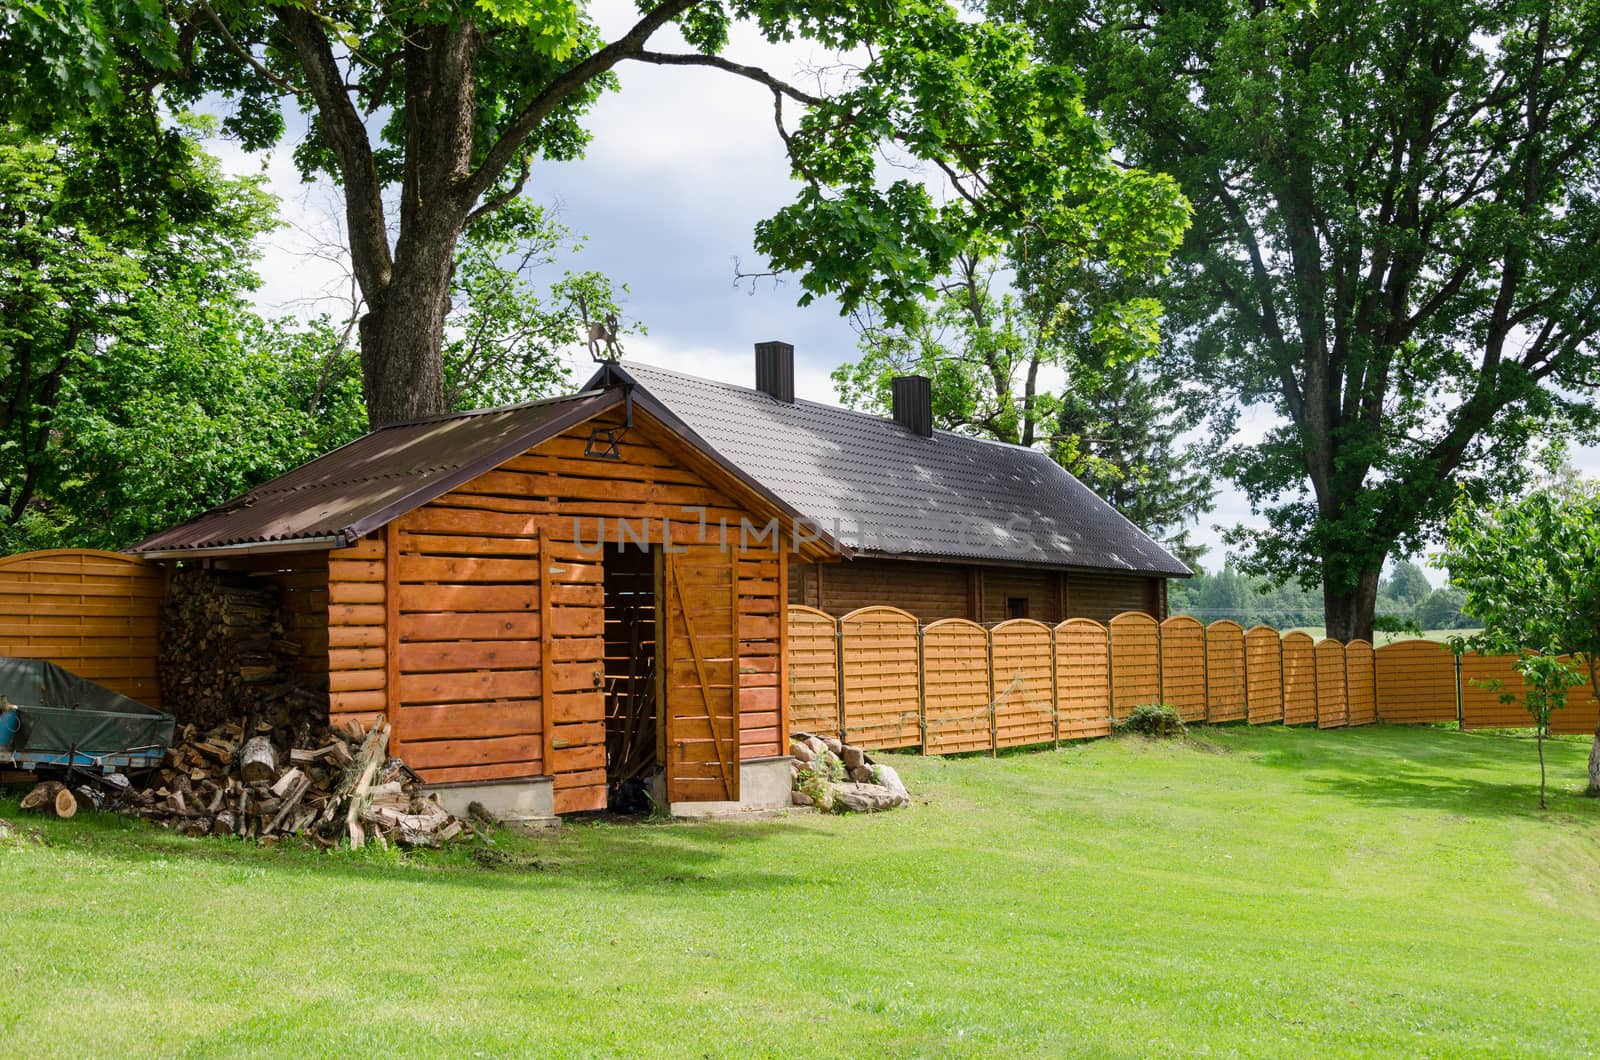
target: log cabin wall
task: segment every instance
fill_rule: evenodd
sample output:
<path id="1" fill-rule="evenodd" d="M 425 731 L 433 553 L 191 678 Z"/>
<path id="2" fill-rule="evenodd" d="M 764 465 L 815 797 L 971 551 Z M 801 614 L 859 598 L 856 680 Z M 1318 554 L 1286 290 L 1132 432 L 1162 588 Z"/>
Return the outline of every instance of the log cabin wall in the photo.
<path id="1" fill-rule="evenodd" d="M 1002 568 L 991 568 L 983 570 L 983 612 L 981 621 L 986 624 L 995 624 L 1015 618 L 1030 618 L 1052 625 L 1062 620 L 1059 575 L 1055 572 Z M 1012 614 L 1011 605 L 1012 600 L 1022 601 L 1020 613 Z"/>
<path id="2" fill-rule="evenodd" d="M 605 808 L 606 793 L 603 675 L 605 664 L 602 539 L 617 541 L 622 518 L 635 536 L 649 524 L 650 543 L 659 547 L 665 518 L 678 545 L 688 544 L 726 524 L 736 539 L 742 519 L 764 524 L 669 453 L 673 443 L 636 424 L 621 441 L 619 461 L 584 456 L 592 424 L 585 424 L 501 465 L 329 557 L 328 616 L 331 721 L 388 711 L 401 755 L 429 783 L 474 782 L 548 776 L 554 781 L 556 812 Z M 785 738 L 781 647 L 787 556 L 757 542 L 738 557 L 739 749 L 741 759 L 777 756 Z"/>
<path id="3" fill-rule="evenodd" d="M 1010 619 L 1009 600 L 1017 596 L 1028 600 L 1028 617 L 1052 624 L 1067 618 L 1084 617 L 1103 623 L 1125 611 L 1143 611 L 1159 619 L 1165 618 L 1164 578 L 1106 572 L 1057 572 L 1016 568 L 870 558 L 861 558 L 828 564 L 794 562 L 790 571 L 787 600 L 840 616 L 865 606 L 884 605 L 905 609 L 925 624 L 949 618 L 967 618 L 991 624 Z"/>

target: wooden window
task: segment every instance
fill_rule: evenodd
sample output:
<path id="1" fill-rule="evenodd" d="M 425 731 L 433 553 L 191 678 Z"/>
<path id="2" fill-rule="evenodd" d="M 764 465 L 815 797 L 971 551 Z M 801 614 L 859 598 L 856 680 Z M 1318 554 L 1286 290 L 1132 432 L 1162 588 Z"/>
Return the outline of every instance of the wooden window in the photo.
<path id="1" fill-rule="evenodd" d="M 1012 596 L 1007 598 L 1007 605 L 1008 619 L 1024 619 L 1029 617 L 1029 599 L 1024 596 Z"/>

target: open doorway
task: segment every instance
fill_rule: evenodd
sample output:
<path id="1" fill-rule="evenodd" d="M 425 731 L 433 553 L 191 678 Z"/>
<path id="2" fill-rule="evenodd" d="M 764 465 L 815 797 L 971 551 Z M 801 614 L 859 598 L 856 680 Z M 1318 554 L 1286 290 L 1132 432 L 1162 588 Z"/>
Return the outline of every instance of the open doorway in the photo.
<path id="1" fill-rule="evenodd" d="M 659 706 L 657 691 L 657 651 L 656 550 L 635 545 L 606 544 L 604 554 L 604 675 L 608 804 L 611 811 L 630 814 L 647 813 L 652 807 L 651 784 L 660 770 L 658 750 Z"/>

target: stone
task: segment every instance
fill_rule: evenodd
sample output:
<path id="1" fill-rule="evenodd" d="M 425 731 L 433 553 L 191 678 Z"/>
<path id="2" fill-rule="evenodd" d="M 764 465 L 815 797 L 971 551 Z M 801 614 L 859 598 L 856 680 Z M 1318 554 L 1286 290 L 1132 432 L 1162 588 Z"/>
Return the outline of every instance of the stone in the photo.
<path id="1" fill-rule="evenodd" d="M 816 752 L 806 743 L 801 741 L 794 741 L 790 747 L 790 753 L 792 757 L 798 760 L 802 763 L 810 762 L 815 756 Z"/>
<path id="2" fill-rule="evenodd" d="M 815 801 L 809 794 L 799 791 L 793 791 L 791 794 L 791 801 L 794 806 L 815 806 Z"/>
<path id="3" fill-rule="evenodd" d="M 823 737 L 822 741 L 825 747 L 836 756 L 841 754 L 843 745 L 838 739 L 831 737 Z"/>
<path id="4" fill-rule="evenodd" d="M 847 769 L 847 774 L 852 782 L 863 783 L 873 783 L 875 780 L 873 773 L 872 767 L 861 765 L 857 765 Z"/>
<path id="5" fill-rule="evenodd" d="M 890 766 L 882 764 L 877 764 L 872 767 L 875 782 L 909 801 L 909 793 L 895 769 Z"/>
<path id="6" fill-rule="evenodd" d="M 881 785 L 851 782 L 844 784 L 831 784 L 827 787 L 831 793 L 833 803 L 844 810 L 856 812 L 878 812 L 908 805 L 910 800 Z"/>
<path id="7" fill-rule="evenodd" d="M 851 769 L 862 766 L 866 764 L 866 757 L 864 751 L 858 747 L 845 744 L 838 753 L 846 768 Z"/>
<path id="8" fill-rule="evenodd" d="M 810 747 L 814 755 L 820 755 L 827 750 L 826 744 L 821 738 L 814 736 L 809 736 L 806 740 L 807 745 Z"/>

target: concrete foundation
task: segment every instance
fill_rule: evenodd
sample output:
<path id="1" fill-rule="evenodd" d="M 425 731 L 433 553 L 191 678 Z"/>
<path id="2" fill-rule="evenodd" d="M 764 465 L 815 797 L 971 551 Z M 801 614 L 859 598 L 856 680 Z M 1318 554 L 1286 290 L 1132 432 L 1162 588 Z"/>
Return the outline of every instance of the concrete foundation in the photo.
<path id="1" fill-rule="evenodd" d="M 671 803 L 670 810 L 673 817 L 696 818 L 761 814 L 791 807 L 792 775 L 789 756 L 767 758 L 740 762 L 740 797 L 738 801 L 692 802 Z"/>
<path id="2" fill-rule="evenodd" d="M 553 781 L 548 776 L 501 781 L 442 785 L 429 788 L 447 811 L 463 819 L 467 818 L 469 803 L 478 802 L 490 813 L 508 825 L 527 828 L 558 826 L 560 822 L 553 809 Z"/>

